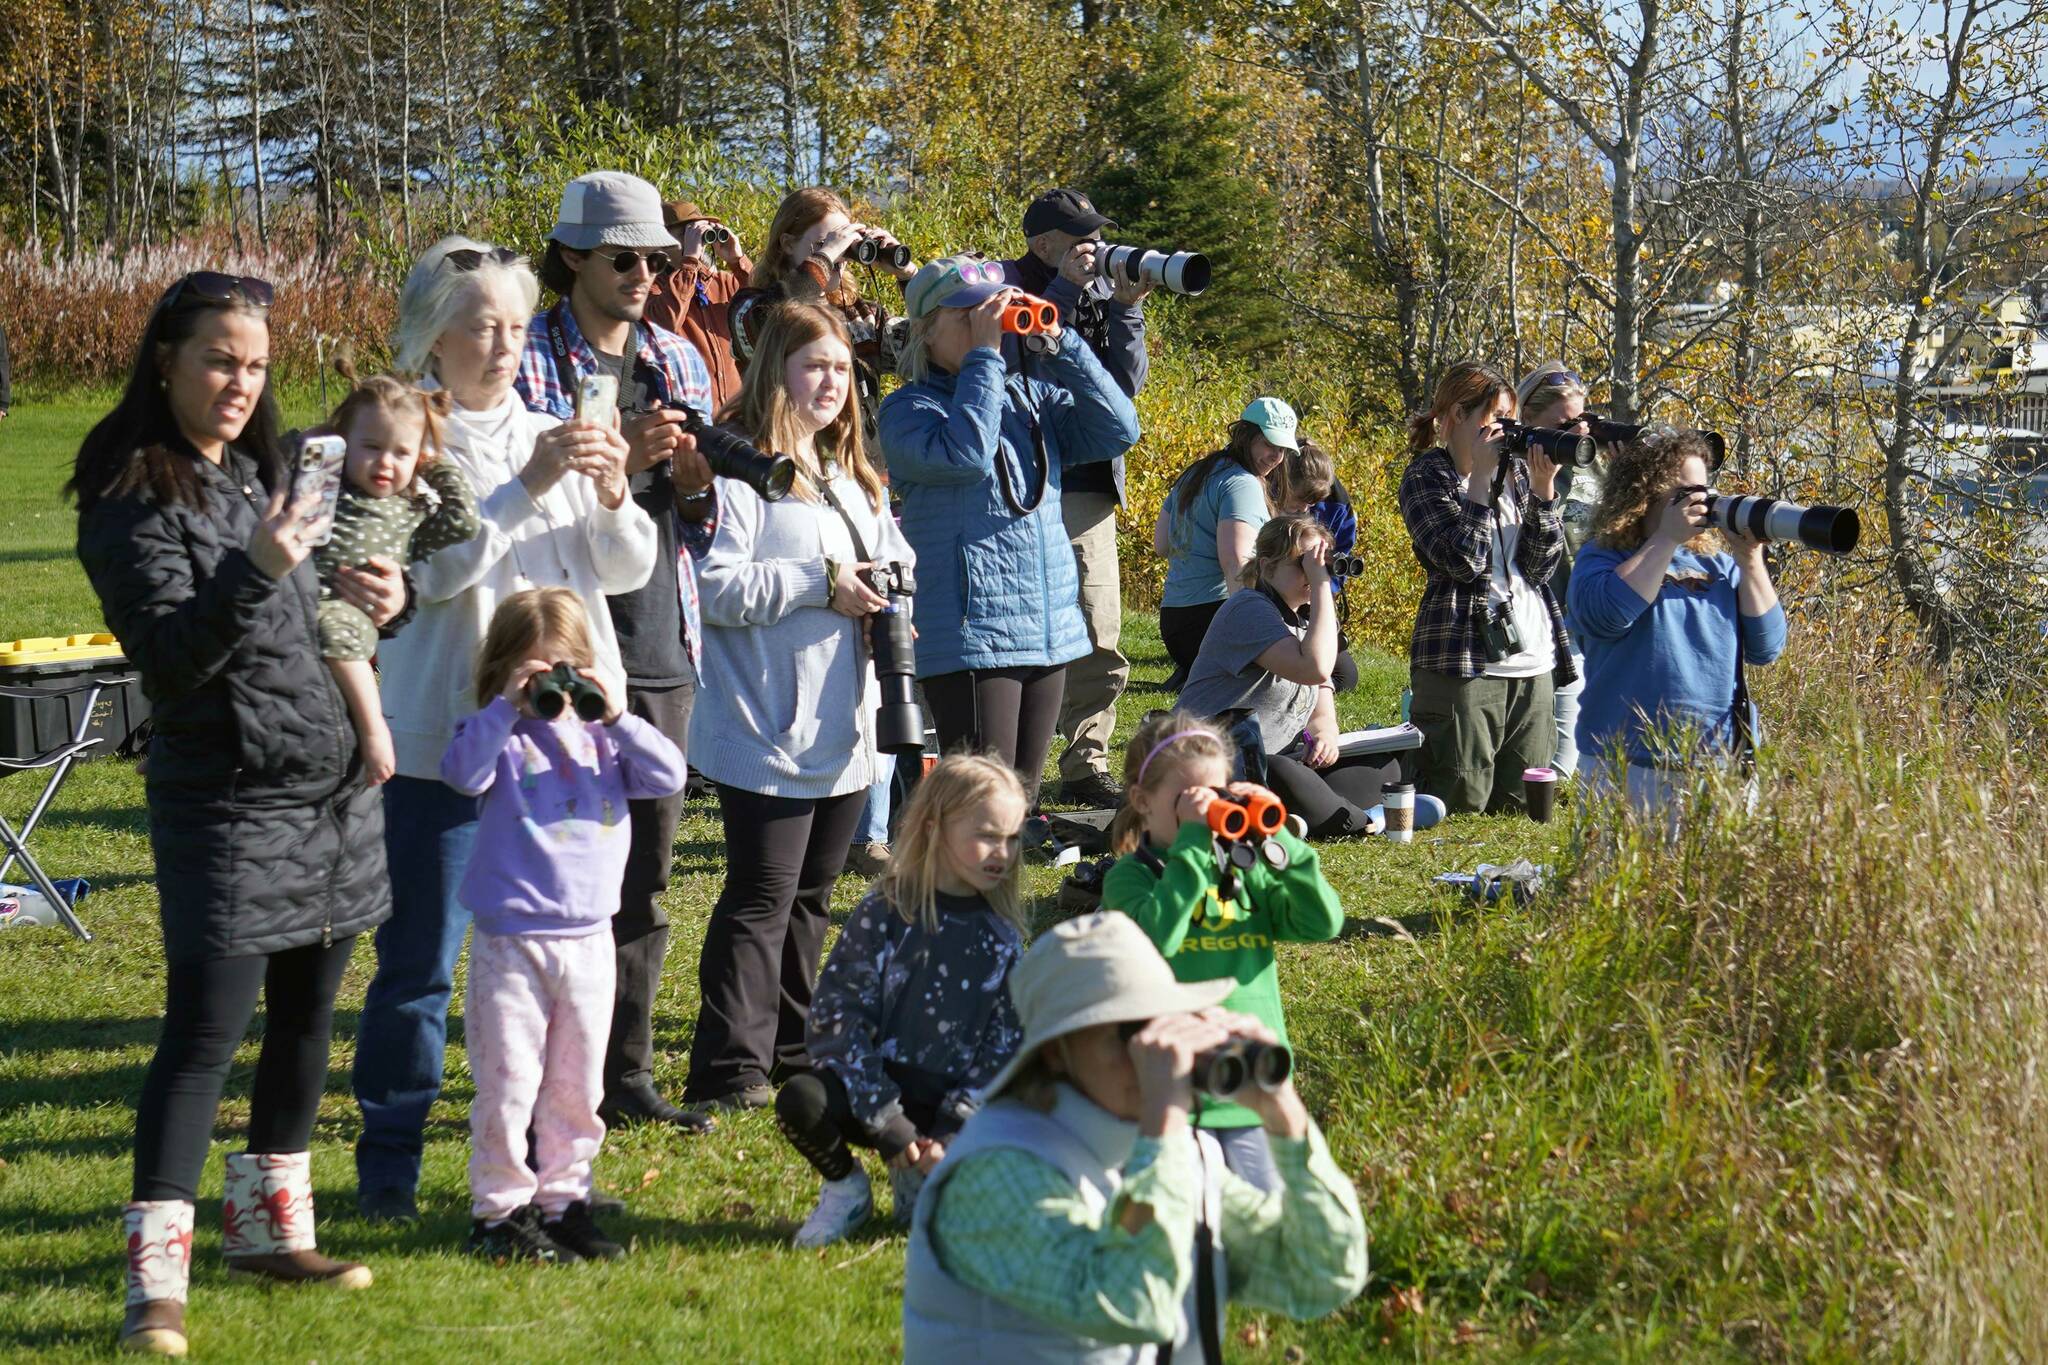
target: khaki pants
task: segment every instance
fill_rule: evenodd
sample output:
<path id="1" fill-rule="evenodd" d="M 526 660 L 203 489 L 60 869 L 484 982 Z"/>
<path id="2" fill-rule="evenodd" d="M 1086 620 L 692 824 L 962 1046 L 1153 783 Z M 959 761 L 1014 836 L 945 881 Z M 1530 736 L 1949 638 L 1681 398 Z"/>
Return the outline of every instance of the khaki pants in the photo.
<path id="1" fill-rule="evenodd" d="M 1467 678 L 1411 667 L 1412 700 L 1410 718 L 1423 734 L 1418 790 L 1444 800 L 1449 813 L 1521 811 L 1524 807 L 1523 769 L 1550 765 L 1554 749 L 1553 680 L 1549 672 L 1526 678 Z"/>
<path id="2" fill-rule="evenodd" d="M 1056 728 L 1064 744 L 1058 767 L 1063 782 L 1109 771 L 1109 747 L 1115 727 L 1117 701 L 1127 685 L 1130 664 L 1118 649 L 1121 625 L 1121 590 L 1117 543 L 1116 502 L 1110 493 L 1078 492 L 1063 496 L 1062 512 L 1079 571 L 1080 602 L 1092 648 L 1090 653 L 1067 665 L 1065 697 Z"/>

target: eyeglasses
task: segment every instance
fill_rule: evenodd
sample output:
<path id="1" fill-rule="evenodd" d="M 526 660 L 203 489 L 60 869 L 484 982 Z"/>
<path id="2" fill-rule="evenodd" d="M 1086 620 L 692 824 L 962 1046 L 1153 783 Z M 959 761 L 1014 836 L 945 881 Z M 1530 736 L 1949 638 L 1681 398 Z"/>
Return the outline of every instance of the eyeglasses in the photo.
<path id="1" fill-rule="evenodd" d="M 644 259 L 651 274 L 658 275 L 669 273 L 673 264 L 668 253 L 658 250 L 643 252 L 626 248 L 610 255 L 595 251 L 591 253 L 609 261 L 618 275 L 632 274 Z"/>
<path id="2" fill-rule="evenodd" d="M 195 303 L 210 306 L 222 306 L 241 301 L 259 308 L 268 309 L 274 302 L 274 287 L 266 280 L 211 271 L 194 271 L 183 276 L 173 287 L 160 306 L 160 312 L 170 313 L 183 304 Z"/>
<path id="3" fill-rule="evenodd" d="M 451 250 L 443 258 L 443 262 L 450 268 L 459 273 L 473 272 L 479 269 L 486 260 L 498 265 L 511 267 L 521 259 L 519 253 L 504 247 L 497 247 L 486 252 L 480 249 L 470 248 Z"/>

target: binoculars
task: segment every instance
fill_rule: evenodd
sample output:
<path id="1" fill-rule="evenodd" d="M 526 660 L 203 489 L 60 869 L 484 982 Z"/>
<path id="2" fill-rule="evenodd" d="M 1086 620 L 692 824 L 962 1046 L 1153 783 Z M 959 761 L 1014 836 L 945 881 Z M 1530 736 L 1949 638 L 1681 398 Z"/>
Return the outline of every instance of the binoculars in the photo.
<path id="1" fill-rule="evenodd" d="M 1211 283 L 1211 267 L 1207 256 L 1193 252 L 1171 252 L 1131 246 L 1106 245 L 1097 252 L 1098 268 L 1103 277 L 1113 282 L 1148 283 L 1182 295 L 1200 295 Z"/>
<path id="2" fill-rule="evenodd" d="M 722 225 L 706 223 L 701 230 L 700 237 L 703 244 L 710 246 L 723 245 L 732 241 L 732 232 Z"/>
<path id="3" fill-rule="evenodd" d="M 1019 294 L 1001 310 L 1001 328 L 1006 333 L 1022 336 L 1033 336 L 1049 332 L 1058 326 L 1059 316 L 1057 307 L 1048 301 L 1028 294 Z"/>
<path id="4" fill-rule="evenodd" d="M 1511 452 L 1524 455 L 1538 450 L 1559 467 L 1568 468 L 1591 463 L 1598 453 L 1595 437 L 1555 429 L 1528 427 L 1514 421 L 1502 420 L 1499 424 L 1503 433 L 1503 445 Z"/>
<path id="5" fill-rule="evenodd" d="M 1280 1043 L 1267 1044 L 1244 1038 L 1232 1038 L 1218 1047 L 1198 1055 L 1193 1062 L 1191 1078 L 1195 1088 L 1216 1098 L 1227 1099 L 1253 1084 L 1268 1092 L 1276 1091 L 1288 1081 L 1292 1071 L 1292 1051 L 1287 1045 Z"/>
<path id="6" fill-rule="evenodd" d="M 572 708 L 577 718 L 585 722 L 602 721 L 609 705 L 602 690 L 567 662 L 558 662 L 547 672 L 536 675 L 527 682 L 525 690 L 529 706 L 542 719 L 553 720 L 560 716 L 566 707 Z"/>
<path id="7" fill-rule="evenodd" d="M 1332 554 L 1325 559 L 1325 569 L 1332 578 L 1351 578 L 1363 575 L 1365 568 L 1362 558 L 1356 555 Z"/>
<path id="8" fill-rule="evenodd" d="M 856 240 L 845 254 L 846 258 L 861 264 L 874 264 L 880 261 L 897 270 L 909 266 L 912 256 L 909 248 L 901 243 L 886 247 L 877 237 L 863 237 Z"/>
<path id="9" fill-rule="evenodd" d="M 1207 807 L 1207 821 L 1213 833 L 1227 840 L 1270 837 L 1286 824 L 1287 813 L 1283 803 L 1268 791 L 1242 796 L 1220 787 L 1215 789 L 1218 798 Z"/>

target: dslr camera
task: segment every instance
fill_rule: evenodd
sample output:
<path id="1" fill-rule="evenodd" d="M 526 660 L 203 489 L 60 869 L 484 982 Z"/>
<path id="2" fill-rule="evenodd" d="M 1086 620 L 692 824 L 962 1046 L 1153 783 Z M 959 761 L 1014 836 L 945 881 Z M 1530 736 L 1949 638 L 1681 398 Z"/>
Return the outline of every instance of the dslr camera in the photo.
<path id="1" fill-rule="evenodd" d="M 877 749 L 897 755 L 922 753 L 924 745 L 924 719 L 915 694 L 915 658 L 911 599 L 917 590 L 911 569 L 898 561 L 864 570 L 863 582 L 887 601 L 885 606 L 869 618 L 869 645 L 882 698 L 876 726 Z"/>
<path id="2" fill-rule="evenodd" d="M 1602 444 L 1624 444 L 1636 440 L 1647 428 L 1647 424 L 1631 424 L 1612 421 L 1591 412 L 1584 412 L 1581 418 L 1593 439 Z M 1717 431 L 1699 429 L 1692 432 L 1702 438 L 1709 449 L 1708 469 L 1710 473 L 1718 472 L 1726 460 L 1726 439 Z"/>
<path id="3" fill-rule="evenodd" d="M 1511 420 L 1502 420 L 1499 424 L 1503 433 L 1503 446 L 1508 451 L 1526 456 L 1532 451 L 1539 451 L 1561 468 L 1571 468 L 1592 463 L 1597 454 L 1597 443 L 1592 436 L 1548 428 L 1529 427 Z"/>
<path id="4" fill-rule="evenodd" d="M 747 484 L 765 501 L 778 501 L 789 492 L 796 474 L 796 464 L 789 455 L 766 455 L 743 437 L 711 425 L 694 408 L 661 400 L 652 400 L 638 412 L 646 413 L 666 409 L 683 413 L 682 428 L 695 438 L 697 448 L 715 475 Z"/>

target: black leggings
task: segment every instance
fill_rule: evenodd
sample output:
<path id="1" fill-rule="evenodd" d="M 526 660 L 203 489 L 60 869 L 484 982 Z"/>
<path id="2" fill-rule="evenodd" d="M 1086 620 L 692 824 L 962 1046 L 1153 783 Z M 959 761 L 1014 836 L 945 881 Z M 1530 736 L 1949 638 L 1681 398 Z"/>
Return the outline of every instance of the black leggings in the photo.
<path id="1" fill-rule="evenodd" d="M 1065 667 L 964 670 L 924 679 L 921 684 L 933 717 L 942 753 L 962 748 L 993 752 L 1016 770 L 1024 787 L 1028 808 L 1036 809 L 1042 775 L 1064 696 Z"/>
<path id="2" fill-rule="evenodd" d="M 255 1070 L 246 1151 L 279 1155 L 307 1151 L 327 1075 L 334 1002 L 355 941 L 351 936 L 326 947 L 315 944 L 274 953 L 169 965 L 166 1012 L 158 1046 L 144 1081 L 136 1119 L 133 1200 L 194 1200 L 213 1134 L 213 1124 L 235 1050 L 249 1029 L 260 989 L 266 1013 L 261 1050 Z"/>
<path id="3" fill-rule="evenodd" d="M 851 1174 L 856 1163 L 849 1146 L 872 1148 L 891 1158 L 908 1146 L 901 1132 L 886 1133 L 878 1139 L 854 1116 L 844 1084 L 835 1074 L 822 1070 L 795 1077 L 781 1087 L 775 1104 L 778 1127 L 823 1178 L 836 1181 Z M 905 1101 L 902 1115 L 916 1134 L 927 1134 L 933 1126 L 935 1109 Z"/>
<path id="4" fill-rule="evenodd" d="M 687 1101 L 701 1102 L 721 1098 L 750 1087 L 769 1084 L 774 1074 L 806 1068 L 805 1032 L 833 888 L 845 862 L 866 802 L 866 789 L 817 801 L 759 794 L 717 785 L 727 858 L 726 881 L 707 926 L 698 971 L 701 1000 L 685 1093 Z"/>
<path id="5" fill-rule="evenodd" d="M 1368 826 L 1366 810 L 1381 803 L 1384 786 L 1401 780 L 1399 760 L 1365 755 L 1340 760 L 1329 769 L 1315 770 L 1295 756 L 1267 755 L 1269 784 L 1291 813 L 1299 814 L 1308 825 L 1310 837 L 1319 838 L 1366 833 Z"/>
<path id="6" fill-rule="evenodd" d="M 1163 645 L 1179 670 L 1191 671 L 1210 624 L 1223 604 L 1219 601 L 1188 606 L 1167 606 L 1160 609 L 1160 628 Z"/>

